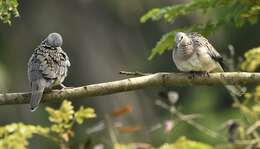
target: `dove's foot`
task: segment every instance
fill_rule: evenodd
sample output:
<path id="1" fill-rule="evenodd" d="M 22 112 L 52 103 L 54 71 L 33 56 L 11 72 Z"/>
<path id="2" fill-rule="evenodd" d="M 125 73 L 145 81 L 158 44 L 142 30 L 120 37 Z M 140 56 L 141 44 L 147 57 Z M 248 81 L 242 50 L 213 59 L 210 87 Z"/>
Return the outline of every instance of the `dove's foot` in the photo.
<path id="1" fill-rule="evenodd" d="M 66 87 L 65 85 L 61 84 L 60 83 L 61 90 L 68 89 L 74 88 L 72 87 Z"/>
<path id="2" fill-rule="evenodd" d="M 50 88 L 45 88 L 44 91 L 44 93 L 48 93 L 52 91 L 52 89 Z"/>
<path id="3" fill-rule="evenodd" d="M 191 79 L 193 79 L 197 76 L 202 77 L 209 77 L 209 73 L 205 71 L 192 71 L 190 72 L 191 74 Z"/>
<path id="4" fill-rule="evenodd" d="M 66 86 L 62 84 L 60 84 L 60 86 L 62 90 L 66 88 Z"/>
<path id="5" fill-rule="evenodd" d="M 52 89 L 55 90 L 61 90 L 73 88 L 74 87 L 66 87 L 65 85 L 61 84 L 58 85 L 53 87 Z"/>

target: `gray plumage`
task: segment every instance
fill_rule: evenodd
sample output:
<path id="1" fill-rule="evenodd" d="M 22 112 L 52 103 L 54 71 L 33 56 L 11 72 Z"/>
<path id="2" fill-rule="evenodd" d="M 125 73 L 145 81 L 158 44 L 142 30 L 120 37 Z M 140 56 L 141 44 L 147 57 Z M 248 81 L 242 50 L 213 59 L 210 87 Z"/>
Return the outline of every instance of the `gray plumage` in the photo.
<path id="1" fill-rule="evenodd" d="M 70 67 L 70 62 L 68 57 L 66 53 L 62 50 L 61 46 L 63 41 L 61 35 L 57 33 L 52 33 L 47 36 L 47 37 L 33 52 L 33 53 L 28 63 L 28 78 L 31 85 L 32 92 L 31 99 L 30 103 L 31 111 L 35 111 L 37 108 L 43 95 L 44 89 L 49 88 L 51 88 L 55 86 L 62 85 L 62 83 L 66 77 L 68 71 L 68 67 Z"/>
<path id="2" fill-rule="evenodd" d="M 182 32 L 178 32 L 175 36 L 176 48 L 174 49 L 172 54 L 173 60 L 176 65 L 177 69 L 184 72 L 208 72 L 206 73 L 213 72 L 222 72 L 224 71 L 222 67 L 223 63 L 223 59 L 221 56 L 215 49 L 208 41 L 208 40 L 201 35 L 197 33 L 189 33 L 187 34 Z M 229 85 L 225 85 L 226 88 L 234 95 L 241 96 L 245 92 L 241 87 L 237 86 Z"/>

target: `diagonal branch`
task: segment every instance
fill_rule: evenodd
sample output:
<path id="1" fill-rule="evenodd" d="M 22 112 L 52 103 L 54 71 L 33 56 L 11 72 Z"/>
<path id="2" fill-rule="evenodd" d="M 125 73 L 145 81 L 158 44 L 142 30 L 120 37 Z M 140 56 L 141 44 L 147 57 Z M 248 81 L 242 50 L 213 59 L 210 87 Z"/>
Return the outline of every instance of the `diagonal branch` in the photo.
<path id="1" fill-rule="evenodd" d="M 153 74 L 124 72 L 122 72 L 128 75 L 142 75 L 142 76 L 115 81 L 103 83 L 89 85 L 61 90 L 54 90 L 44 94 L 43 98 L 43 102 L 54 101 L 66 99 L 76 99 L 89 97 L 106 95 L 116 93 L 123 92 L 151 87 L 166 86 L 205 85 L 220 85 L 224 82 L 227 84 L 260 84 L 260 73 L 236 72 L 214 73 L 210 73 L 208 77 L 196 76 L 192 77 L 192 75 L 188 73 L 157 73 Z M 30 91 L 25 93 L 10 93 L 0 94 L 0 105 L 17 104 L 22 104 L 29 103 L 30 97 Z"/>

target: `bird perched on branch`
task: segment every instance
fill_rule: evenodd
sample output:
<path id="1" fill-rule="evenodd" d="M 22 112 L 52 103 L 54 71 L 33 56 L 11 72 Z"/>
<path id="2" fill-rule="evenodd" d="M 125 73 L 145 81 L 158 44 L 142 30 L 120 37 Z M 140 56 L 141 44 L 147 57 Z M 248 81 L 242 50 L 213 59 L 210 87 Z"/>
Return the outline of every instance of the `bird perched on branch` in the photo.
<path id="1" fill-rule="evenodd" d="M 63 40 L 60 34 L 56 33 L 52 33 L 47 36 L 47 38 L 43 40 L 41 44 L 34 50 L 32 55 L 28 63 L 28 78 L 31 86 L 32 92 L 31 96 L 30 107 L 32 112 L 36 110 L 39 105 L 41 99 L 44 91 L 44 89 L 49 89 L 55 86 L 60 86 L 63 88 L 65 87 L 62 83 L 66 77 L 68 71 L 68 67 L 70 67 L 70 62 L 68 57 L 66 53 L 62 50 L 61 45 L 62 47 Z"/>
<path id="2" fill-rule="evenodd" d="M 194 72 L 192 73 L 201 72 L 207 73 L 212 72 L 224 72 L 223 68 L 222 67 L 224 63 L 223 64 L 223 59 L 222 57 L 209 42 L 208 40 L 201 35 L 197 33 L 188 33 L 188 34 L 181 32 L 177 32 L 175 36 L 176 48 L 174 49 L 172 54 L 173 60 L 178 70 L 185 72 Z M 235 85 L 237 86 L 229 85 L 225 85 L 225 86 L 233 95 L 240 96 L 244 94 L 245 90 L 240 87 L 241 86 Z"/>

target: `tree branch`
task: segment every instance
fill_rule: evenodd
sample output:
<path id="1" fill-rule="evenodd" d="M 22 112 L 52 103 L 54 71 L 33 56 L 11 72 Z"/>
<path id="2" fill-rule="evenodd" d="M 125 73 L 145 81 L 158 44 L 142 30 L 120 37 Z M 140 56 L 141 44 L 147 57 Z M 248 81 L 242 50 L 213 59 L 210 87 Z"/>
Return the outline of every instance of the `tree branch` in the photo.
<path id="1" fill-rule="evenodd" d="M 214 73 L 210 73 L 208 77 L 196 76 L 192 77 L 191 73 L 157 73 L 153 74 L 124 72 L 123 74 L 132 75 L 136 76 L 137 75 L 142 75 L 142 76 L 115 81 L 103 83 L 88 85 L 80 87 L 71 88 L 67 88 L 63 90 L 53 90 L 47 93 L 44 93 L 43 102 L 54 101 L 66 99 L 76 99 L 89 97 L 106 95 L 116 93 L 123 92 L 151 87 L 166 86 L 174 86 L 197 85 L 220 85 L 224 82 L 227 84 L 260 84 L 260 73 L 236 72 Z M 17 104 L 22 104 L 29 103 L 30 97 L 30 91 L 25 93 L 8 93 L 0 94 L 0 105 Z"/>

